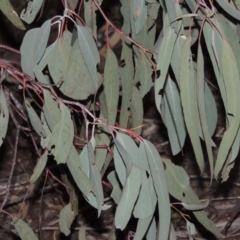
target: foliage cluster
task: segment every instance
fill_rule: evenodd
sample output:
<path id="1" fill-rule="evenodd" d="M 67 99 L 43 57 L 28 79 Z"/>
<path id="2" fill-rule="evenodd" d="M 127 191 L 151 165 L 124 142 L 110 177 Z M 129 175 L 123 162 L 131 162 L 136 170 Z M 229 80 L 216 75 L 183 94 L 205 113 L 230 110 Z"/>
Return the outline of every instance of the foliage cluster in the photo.
<path id="1" fill-rule="evenodd" d="M 204 159 L 203 148 L 206 149 L 211 179 L 221 177 L 225 182 L 239 152 L 240 142 L 240 112 L 238 108 L 240 87 L 239 68 L 240 64 L 239 43 L 239 26 L 240 14 L 238 10 L 239 0 L 232 1 L 220 0 L 187 0 L 183 1 L 163 0 L 121 0 L 121 11 L 124 21 L 121 30 L 111 23 L 101 8 L 102 0 L 63 0 L 64 14 L 46 21 L 41 27 L 29 30 L 25 35 L 20 49 L 21 59 L 21 71 L 5 60 L 0 59 L 1 77 L 0 104 L 0 144 L 2 144 L 6 134 L 10 115 L 15 120 L 12 107 L 14 101 L 4 84 L 10 74 L 23 88 L 24 104 L 29 121 L 28 128 L 15 123 L 17 131 L 16 140 L 20 131 L 30 132 L 30 125 L 41 138 L 41 148 L 36 150 L 39 154 L 39 158 L 30 181 L 34 183 L 46 168 L 49 157 L 53 156 L 57 163 L 65 165 L 85 199 L 97 210 L 99 215 L 111 206 L 104 203 L 102 179 L 113 158 L 114 168 L 106 177 L 113 187 L 111 197 L 117 205 L 115 217 L 115 228 L 124 230 L 133 214 L 138 221 L 134 239 L 177 239 L 171 220 L 170 208 L 178 210 L 170 201 L 169 194 L 179 201 L 185 209 L 191 211 L 203 226 L 218 237 L 224 237 L 206 214 L 200 201 L 189 185 L 189 177 L 183 168 L 172 163 L 171 159 L 162 159 L 153 144 L 141 137 L 143 118 L 143 97 L 154 87 L 156 106 L 167 129 L 170 144 L 173 155 L 179 154 L 183 147 L 188 133 L 200 172 L 204 171 Z M 214 97 L 204 77 L 204 55 L 202 49 L 206 49 L 210 58 L 226 112 L 226 127 L 215 163 L 212 148 L 216 146 L 212 139 L 215 130 L 218 116 Z M 24 29 L 23 21 L 27 23 L 33 22 L 42 7 L 44 0 L 30 0 L 19 18 L 8 0 L 1 0 L 0 9 L 17 28 Z M 72 186 L 62 180 L 70 199 L 68 204 L 61 210 L 59 225 L 61 231 L 66 235 L 70 234 L 71 224 L 78 213 L 76 192 Z M 97 35 L 96 11 L 100 11 L 106 22 L 107 51 L 104 72 L 100 75 L 97 66 L 101 61 L 95 40 Z M 108 30 L 111 26 L 119 36 L 122 44 L 121 61 L 120 65 L 109 43 Z M 34 233 L 23 220 L 13 217 L 14 225 L 21 239 L 37 239 Z M 156 37 L 156 20 L 161 10 L 164 27 Z M 55 41 L 49 45 L 49 36 L 54 25 L 58 26 L 58 35 Z M 195 228 L 190 219 L 182 213 L 190 234 L 194 234 Z M 192 54 L 192 47 L 195 43 L 197 47 L 197 58 Z M 25 116 L 24 110 L 16 105 L 19 114 Z M 7 195 L 0 209 L 6 213 L 3 209 L 7 199 Z M 83 7 L 83 17 L 78 14 Z M 17 140 L 15 146 L 15 156 L 17 152 Z M 156 211 L 159 217 L 156 222 Z M 79 236 L 83 234 L 80 229 Z"/>

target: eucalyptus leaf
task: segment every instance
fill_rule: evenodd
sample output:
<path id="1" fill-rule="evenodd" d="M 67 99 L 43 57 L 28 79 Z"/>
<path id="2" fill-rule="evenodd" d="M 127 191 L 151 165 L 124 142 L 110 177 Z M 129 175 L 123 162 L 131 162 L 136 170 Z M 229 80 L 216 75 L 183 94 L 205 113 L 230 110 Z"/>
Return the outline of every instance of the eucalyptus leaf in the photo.
<path id="1" fill-rule="evenodd" d="M 45 139 L 46 135 L 46 134 L 41 121 L 39 117 L 35 111 L 32 107 L 28 99 L 26 97 L 25 102 L 25 104 L 28 114 L 31 124 L 38 135 L 44 137 Z"/>
<path id="2" fill-rule="evenodd" d="M 116 213 L 115 216 L 115 224 L 116 228 L 120 228 L 121 230 L 125 229 L 126 226 L 131 216 L 135 202 L 136 202 L 139 192 L 141 184 L 141 173 L 139 168 L 134 165 L 133 164 L 129 175 L 128 176 L 122 192 L 121 198 L 117 207 Z"/>
<path id="3" fill-rule="evenodd" d="M 29 1 L 26 9 L 22 10 L 21 15 L 21 19 L 25 21 L 25 22 L 29 24 L 33 22 L 42 6 L 43 2 L 43 0 L 32 0 L 34 1 Z"/>
<path id="4" fill-rule="evenodd" d="M 48 144 L 48 148 L 51 154 L 53 154 L 55 159 L 59 165 L 61 163 L 66 163 L 69 154 L 71 149 L 74 136 L 73 122 L 72 121 L 70 112 L 68 108 L 61 101 L 60 103 L 61 117 L 57 123 L 54 127 L 52 131 L 52 134 Z"/>
<path id="5" fill-rule="evenodd" d="M 4 89 L 0 89 L 0 147 L 3 143 L 4 138 L 5 139 L 8 127 L 9 119 L 9 112 L 5 96 L 3 90 Z"/>
<path id="6" fill-rule="evenodd" d="M 67 236 L 71 233 L 70 228 L 72 224 L 74 217 L 72 209 L 71 203 L 70 203 L 63 207 L 63 208 L 60 212 L 59 227 L 61 232 L 65 234 L 65 236 Z"/>
<path id="7" fill-rule="evenodd" d="M 22 240 L 38 240 L 36 236 L 33 231 L 26 222 L 19 218 L 13 217 L 12 220 L 13 218 L 13 223 L 16 230 Z"/>
<path id="8" fill-rule="evenodd" d="M 10 1 L 8 0 L 1 0 L 0 3 L 0 9 L 3 13 L 12 23 L 13 24 L 18 28 L 22 30 L 26 30 L 25 26 L 24 25 L 19 17 L 17 13 L 14 9 Z"/>

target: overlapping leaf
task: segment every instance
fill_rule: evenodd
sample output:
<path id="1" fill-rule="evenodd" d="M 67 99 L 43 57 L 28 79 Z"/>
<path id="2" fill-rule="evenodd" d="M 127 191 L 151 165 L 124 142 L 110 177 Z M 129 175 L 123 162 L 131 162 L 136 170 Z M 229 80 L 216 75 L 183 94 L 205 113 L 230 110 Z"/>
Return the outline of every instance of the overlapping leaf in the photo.
<path id="1" fill-rule="evenodd" d="M 168 193 L 168 189 L 164 172 L 164 168 L 160 156 L 158 152 L 152 143 L 146 140 L 144 140 L 145 150 L 147 155 L 147 159 L 149 163 L 151 174 L 153 181 L 154 186 L 157 196 L 158 200 L 159 222 L 159 232 L 158 239 L 160 240 L 164 239 L 168 239 L 169 232 L 170 228 L 170 202 Z"/>
<path id="2" fill-rule="evenodd" d="M 163 101 L 164 107 L 162 111 L 162 115 L 163 119 L 168 131 L 168 135 L 170 142 L 170 144 L 173 155 L 175 155 L 180 152 L 184 144 L 186 136 L 186 129 L 184 121 L 183 113 L 181 103 L 179 91 L 177 88 L 176 84 L 172 81 L 170 77 L 168 77 L 164 90 L 164 94 Z"/>
<path id="3" fill-rule="evenodd" d="M 80 100 L 86 99 L 90 95 L 95 93 L 96 89 L 95 85 L 94 85 L 90 74 L 80 50 L 78 40 L 71 46 L 72 33 L 65 31 L 62 38 L 58 39 L 58 45 L 51 59 L 48 64 L 49 70 L 55 84 L 60 85 L 60 90 L 67 96 L 73 99 Z M 101 84 L 100 79 L 101 78 L 97 78 L 98 87 Z M 96 72 L 94 69 L 92 71 Z"/>
<path id="4" fill-rule="evenodd" d="M 25 104 L 31 124 L 38 135 L 44 137 L 45 139 L 46 135 L 46 134 L 41 121 L 39 117 L 35 111 L 32 107 L 28 99 L 26 97 L 25 102 Z"/>
<path id="5" fill-rule="evenodd" d="M 120 228 L 121 230 L 125 229 L 126 226 L 131 216 L 135 202 L 136 202 L 141 184 L 141 172 L 139 168 L 134 165 L 133 164 L 129 175 L 128 176 L 122 192 L 121 198 L 117 207 L 116 213 L 115 216 L 115 224 L 116 228 Z"/>
<path id="6" fill-rule="evenodd" d="M 183 47 L 181 59 L 180 72 L 180 93 L 182 104 L 184 115 L 186 125 L 193 147 L 196 159 L 201 173 L 203 172 L 204 166 L 204 162 L 202 149 L 201 145 L 198 131 L 199 127 L 198 123 L 199 123 L 197 106 L 196 91 L 196 84 L 195 82 L 192 61 L 190 58 L 190 39 L 187 39 Z"/>
<path id="7" fill-rule="evenodd" d="M 187 174 L 183 168 L 175 165 L 169 160 L 165 160 L 166 167 L 165 174 L 166 176 L 169 193 L 175 198 L 184 203 L 189 204 L 196 204 L 200 205 L 201 204 L 197 196 L 191 188 L 189 182 L 189 178 Z M 193 211 L 193 213 L 199 222 L 208 230 L 214 234 L 218 237 L 222 238 L 224 236 L 215 225 L 207 216 L 205 212 L 203 210 L 199 211 Z"/>
<path id="8" fill-rule="evenodd" d="M 84 171 L 81 163 L 79 160 L 78 152 L 77 152 L 76 148 L 72 145 L 71 150 L 66 163 L 73 178 L 75 182 L 85 197 L 88 197 L 90 192 L 94 193 L 95 191 L 93 186 L 90 180 Z"/>
<path id="9" fill-rule="evenodd" d="M 229 44 L 224 40 L 223 41 L 222 64 L 223 74 L 227 95 L 227 110 L 229 115 L 233 116 L 229 127 L 225 133 L 221 142 L 214 171 L 215 178 L 217 177 L 225 162 L 228 155 L 230 149 L 233 143 L 239 128 L 240 120 L 240 113 L 238 108 L 238 104 L 240 101 L 240 97 L 239 93 L 240 91 L 239 76 L 238 67 L 232 50 Z"/>
<path id="10" fill-rule="evenodd" d="M 156 106 L 159 112 L 160 112 L 160 108 L 162 96 L 162 92 L 166 78 L 169 67 L 174 46 L 177 36 L 175 32 L 169 25 L 166 31 L 162 40 L 158 54 L 157 67 L 158 70 L 160 70 L 160 77 L 155 80 L 155 98 Z"/>
<path id="11" fill-rule="evenodd" d="M 135 21 L 135 32 L 138 33 L 143 27 L 147 19 L 147 8 L 146 1 L 144 0 L 133 0 L 133 14 Z"/>
<path id="12" fill-rule="evenodd" d="M 98 85 L 98 81 L 96 71 L 96 66 L 100 60 L 99 53 L 95 42 L 92 36 L 86 28 L 78 25 L 77 27 L 78 39 L 80 50 L 87 68 L 91 77 L 94 87 L 95 85 L 95 90 L 97 90 L 99 83 Z"/>
<path id="13" fill-rule="evenodd" d="M 57 123 L 54 127 L 52 131 L 51 137 L 48 144 L 48 148 L 50 152 L 54 155 L 54 157 L 58 164 L 62 163 L 66 163 L 69 154 L 72 147 L 72 145 L 74 134 L 73 123 L 72 121 L 70 112 L 68 108 L 61 102 L 60 103 L 61 117 Z"/>

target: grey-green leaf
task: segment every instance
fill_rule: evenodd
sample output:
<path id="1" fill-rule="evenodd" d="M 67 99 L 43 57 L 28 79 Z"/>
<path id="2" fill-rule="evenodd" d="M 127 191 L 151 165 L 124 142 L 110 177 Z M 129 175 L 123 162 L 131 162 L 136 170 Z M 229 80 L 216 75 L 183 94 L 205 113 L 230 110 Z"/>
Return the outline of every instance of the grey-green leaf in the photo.
<path id="1" fill-rule="evenodd" d="M 180 201 L 189 204 L 197 205 L 195 204 L 201 205 L 201 203 L 198 198 L 197 196 L 191 188 L 189 182 L 189 178 L 187 174 L 183 168 L 173 164 L 170 160 L 165 160 L 166 169 L 165 172 L 169 192 L 172 196 Z M 208 230 L 220 238 L 224 238 L 224 236 L 215 225 L 207 216 L 205 212 L 202 210 L 198 210 L 200 211 L 193 211 L 193 213 L 200 223 Z"/>
<path id="2" fill-rule="evenodd" d="M 118 204 L 121 197 L 121 192 L 122 192 L 120 183 L 118 179 L 117 175 L 115 171 L 113 171 L 109 173 L 107 177 L 113 188 L 112 193 L 111 191 L 111 196 L 115 203 Z"/>
<path id="3" fill-rule="evenodd" d="M 70 228 L 74 218 L 74 215 L 72 209 L 71 203 L 70 203 L 65 206 L 64 206 L 60 212 L 60 216 L 59 223 L 60 231 L 66 235 L 64 236 L 68 236 L 71 233 Z"/>
<path id="4" fill-rule="evenodd" d="M 46 135 L 45 130 L 44 131 L 43 125 L 39 117 L 35 111 L 32 107 L 28 99 L 26 97 L 25 102 L 25 104 L 28 114 L 31 124 L 38 135 L 44 137 L 45 139 Z"/>
<path id="5" fill-rule="evenodd" d="M 58 164 L 62 163 L 66 163 L 69 154 L 71 149 L 74 135 L 74 130 L 70 112 L 67 106 L 61 102 L 60 103 L 61 116 L 60 118 L 56 125 L 54 126 L 51 137 L 49 141 L 48 146 L 49 151 L 53 154 Z"/>
<path id="6" fill-rule="evenodd" d="M 99 53 L 95 42 L 92 36 L 86 28 L 78 25 L 77 27 L 78 39 L 79 46 L 84 60 L 92 79 L 94 85 L 97 91 L 98 87 L 96 71 L 96 66 L 100 60 Z"/>
<path id="7" fill-rule="evenodd" d="M 46 149 L 45 151 L 38 161 L 33 171 L 33 174 L 32 174 L 30 179 L 30 183 L 32 183 L 36 182 L 39 177 L 42 173 L 45 168 L 48 158 L 48 152 Z"/>
<path id="8" fill-rule="evenodd" d="M 188 38 L 185 43 L 183 47 L 180 66 L 180 93 L 182 104 L 184 115 L 186 125 L 191 141 L 194 151 L 197 162 L 201 173 L 203 172 L 204 166 L 204 161 L 202 149 L 199 136 L 199 122 L 197 105 L 196 92 L 196 85 L 194 75 L 190 49 L 190 39 Z"/>
<path id="9" fill-rule="evenodd" d="M 119 78 L 118 65 L 117 59 L 113 51 L 109 48 L 108 49 L 106 59 L 106 61 L 104 71 L 104 91 L 106 98 L 107 107 L 108 113 L 108 120 L 109 124 L 114 125 L 116 120 L 118 104 L 118 99 L 120 82 Z"/>
<path id="10" fill-rule="evenodd" d="M 18 28 L 22 30 L 25 30 L 25 27 L 18 15 L 16 11 L 14 9 L 9 0 L 1 0 L 0 3 L 0 9 L 4 14 L 12 23 L 13 24 Z"/>
<path id="11" fill-rule="evenodd" d="M 16 230 L 22 240 L 38 240 L 36 236 L 33 231 L 26 222 L 21 219 L 14 217 L 13 218 L 13 223 Z"/>
<path id="12" fill-rule="evenodd" d="M 141 94 L 139 90 L 135 87 L 133 88 L 133 92 L 132 99 L 130 109 L 131 113 L 131 117 L 132 127 L 134 131 L 140 135 L 142 131 L 143 117 L 143 104 Z"/>
<path id="13" fill-rule="evenodd" d="M 75 182 L 81 191 L 84 194 L 87 198 L 90 192 L 95 192 L 94 188 L 90 180 L 87 176 L 83 170 L 81 163 L 79 160 L 79 156 L 77 151 L 73 144 L 72 147 L 66 163 L 73 178 Z"/>
<path id="14" fill-rule="evenodd" d="M 170 215 L 171 217 L 170 208 L 170 201 L 169 197 L 167 184 L 164 171 L 164 167 L 162 161 L 158 152 L 152 143 L 147 140 L 143 140 L 144 143 L 147 156 L 147 159 L 149 163 L 151 174 L 153 181 L 158 200 L 159 222 L 160 220 L 159 227 L 159 233 L 158 238 L 159 240 L 168 239 L 169 232 L 170 228 Z"/>
<path id="15" fill-rule="evenodd" d="M 1 88 L 0 93 L 0 146 L 2 145 L 3 141 L 5 138 L 7 132 L 9 120 L 9 111 L 8 109 L 6 99 L 3 91 Z"/>
<path id="16" fill-rule="evenodd" d="M 139 168 L 133 165 L 132 164 L 132 168 L 124 186 L 120 201 L 119 202 L 116 212 L 115 217 L 115 224 L 116 228 L 120 228 L 121 230 L 125 229 L 126 226 L 131 216 L 133 208 L 138 196 L 140 187 L 141 185 L 141 172 Z"/>
<path id="17" fill-rule="evenodd" d="M 147 19 L 147 5 L 145 1 L 146 0 L 133 0 L 133 14 L 135 21 L 135 32 L 138 33 L 143 27 Z"/>
<path id="18" fill-rule="evenodd" d="M 174 30 L 169 26 L 164 34 L 164 36 L 162 40 L 158 54 L 157 67 L 157 69 L 161 71 L 160 77 L 156 79 L 155 84 L 155 98 L 156 106 L 159 112 L 160 112 L 160 107 L 162 95 L 161 91 L 163 89 L 170 63 L 173 50 L 174 46 L 177 36 Z"/>
<path id="19" fill-rule="evenodd" d="M 170 144 L 173 155 L 174 155 L 178 154 L 181 150 L 184 144 L 186 136 L 186 129 L 184 121 L 183 113 L 181 103 L 179 91 L 175 83 L 169 76 L 168 78 L 164 89 L 165 93 L 163 98 L 164 104 L 164 111 L 162 111 L 162 115 L 164 115 L 164 122 L 167 128 Z"/>
<path id="20" fill-rule="evenodd" d="M 29 1 L 26 9 L 23 9 L 21 13 L 21 19 L 25 21 L 25 22 L 29 24 L 33 22 L 41 7 L 43 3 L 43 0 L 32 0 L 34 1 Z"/>

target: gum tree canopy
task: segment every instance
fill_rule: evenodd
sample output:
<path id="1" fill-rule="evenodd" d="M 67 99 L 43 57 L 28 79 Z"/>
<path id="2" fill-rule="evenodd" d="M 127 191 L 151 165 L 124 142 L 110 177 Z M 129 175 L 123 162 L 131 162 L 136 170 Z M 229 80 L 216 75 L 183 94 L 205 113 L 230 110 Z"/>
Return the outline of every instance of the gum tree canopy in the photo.
<path id="1" fill-rule="evenodd" d="M 131 218 L 138 219 L 132 239 L 165 240 L 176 238 L 171 211 L 178 211 L 184 218 L 189 234 L 195 234 L 195 227 L 191 218 L 180 211 L 189 210 L 200 224 L 217 237 L 225 237 L 203 210 L 209 203 L 203 205 L 190 185 L 190 179 L 184 168 L 173 163 L 171 159 L 162 158 L 153 143 L 141 137 L 144 113 L 143 98 L 150 90 L 154 89 L 155 104 L 161 118 L 166 127 L 172 156 L 180 154 L 188 136 L 194 153 L 192 161 L 196 161 L 200 173 L 207 172 L 210 177 L 210 183 L 216 179 L 226 181 L 238 155 L 240 144 L 240 79 L 239 75 L 240 63 L 239 37 L 240 1 L 212 0 L 120 0 L 123 23 L 121 28 L 113 24 L 102 8 L 102 0 L 59 0 L 64 7 L 63 15 L 57 15 L 46 21 L 39 27 L 27 31 L 20 47 L 21 61 L 20 68 L 5 59 L 0 59 L 0 145 L 4 141 L 11 117 L 16 127 L 16 140 L 21 132 L 33 131 L 39 136 L 40 142 L 32 136 L 39 158 L 30 180 L 33 185 L 44 171 L 48 175 L 47 163 L 50 157 L 67 170 L 66 176 L 57 180 L 65 187 L 69 197 L 69 203 L 59 212 L 59 230 L 67 236 L 71 233 L 71 225 L 78 214 L 77 193 L 81 193 L 89 204 L 98 211 L 98 216 L 112 206 L 104 198 L 102 179 L 112 188 L 111 192 L 112 204 L 116 204 L 116 211 L 111 239 L 116 239 L 118 233 L 114 229 L 126 230 Z M 0 11 L 18 28 L 24 30 L 26 26 L 36 20 L 46 8 L 43 0 L 30 0 L 19 16 L 8 0 L 0 0 Z M 213 155 L 214 141 L 218 117 L 216 103 L 211 89 L 205 77 L 206 60 L 211 63 L 224 109 L 224 131 L 217 155 Z M 17 232 L 23 240 L 38 239 L 36 234 L 25 221 L 4 211 L 1 214 L 10 214 Z M 96 42 L 98 27 L 96 16 L 102 16 L 106 25 L 106 55 L 100 55 Z M 22 88 L 23 106 L 17 104 L 8 86 L 8 80 L 10 76 L 15 79 L 17 84 Z M 121 45 L 120 59 L 113 50 L 109 30 L 117 37 Z M 13 163 L 9 183 L 12 177 L 17 154 L 18 142 L 15 140 Z M 15 115 L 21 115 L 25 121 L 25 125 L 19 125 Z M 3 210 L 9 196 L 9 186 L 1 208 Z M 54 28 L 58 33 L 53 41 L 49 40 Z M 182 206 L 178 208 L 170 200 L 170 195 Z M 163 25 L 160 30 L 155 20 L 162 18 Z M 79 227 L 79 238 L 84 239 L 83 228 Z M 72 177 L 74 183 L 66 182 L 66 177 Z M 103 71 L 98 67 L 102 61 L 105 65 Z M 0 45 L 4 49 L 16 51 L 6 46 Z"/>

